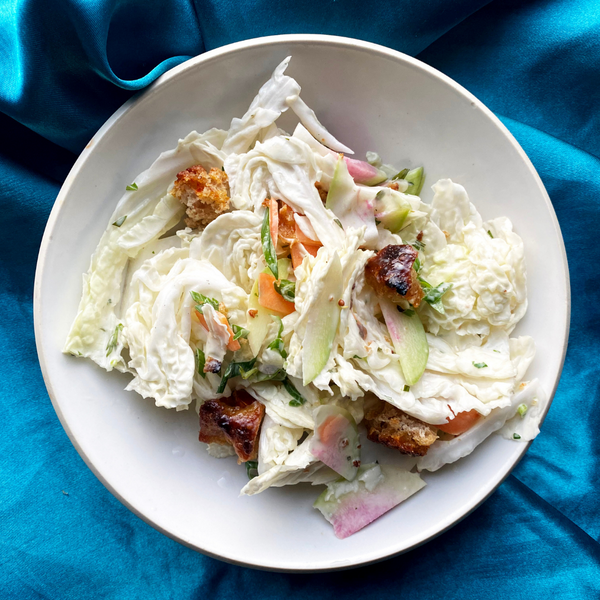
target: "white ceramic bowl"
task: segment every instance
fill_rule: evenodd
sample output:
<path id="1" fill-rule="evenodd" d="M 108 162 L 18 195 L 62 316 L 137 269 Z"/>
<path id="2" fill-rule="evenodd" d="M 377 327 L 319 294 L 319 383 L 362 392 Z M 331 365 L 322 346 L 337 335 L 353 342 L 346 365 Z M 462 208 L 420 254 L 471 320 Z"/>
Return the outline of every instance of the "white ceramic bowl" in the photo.
<path id="1" fill-rule="evenodd" d="M 330 570 L 368 563 L 411 549 L 452 526 L 489 496 L 525 453 L 527 445 L 492 436 L 469 457 L 434 474 L 424 474 L 428 487 L 360 532 L 343 541 L 335 538 L 329 524 L 311 506 L 320 489 L 305 485 L 269 490 L 255 497 L 238 497 L 247 475 L 234 459 L 214 460 L 197 441 L 197 419 L 194 411 L 178 413 L 156 408 L 151 401 L 123 391 L 129 377 L 103 371 L 90 362 L 63 355 L 61 350 L 80 298 L 81 276 L 123 189 L 161 153 L 194 128 L 201 132 L 213 126 L 227 128 L 232 117 L 242 115 L 257 91 L 283 57 L 293 56 L 288 72 L 302 85 L 302 96 L 332 133 L 361 155 L 375 149 L 390 163 L 405 166 L 425 164 L 427 175 L 424 200 L 432 199 L 429 185 L 444 176 L 463 184 L 485 219 L 506 214 L 525 241 L 529 283 L 529 310 L 516 332 L 531 334 L 539 350 L 528 376 L 539 378 L 548 394 L 554 394 L 564 360 L 569 322 L 569 284 L 565 251 L 557 219 L 541 181 L 520 146 L 486 107 L 452 80 L 419 61 L 389 49 L 361 41 L 327 36 L 287 35 L 242 42 L 211 51 L 174 68 L 114 114 L 88 144 L 65 181 L 48 222 L 39 257 L 34 298 L 36 339 L 44 379 L 58 416 L 80 455 L 101 481 L 127 507 L 159 531 L 196 550 L 238 564 L 277 570 Z"/>

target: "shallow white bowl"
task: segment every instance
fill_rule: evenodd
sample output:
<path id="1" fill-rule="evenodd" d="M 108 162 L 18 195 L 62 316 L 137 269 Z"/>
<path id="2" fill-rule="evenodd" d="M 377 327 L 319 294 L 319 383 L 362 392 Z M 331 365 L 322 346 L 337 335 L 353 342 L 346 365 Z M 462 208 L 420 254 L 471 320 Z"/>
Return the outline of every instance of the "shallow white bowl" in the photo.
<path id="1" fill-rule="evenodd" d="M 67 177 L 49 219 L 40 252 L 34 294 L 35 333 L 43 376 L 56 411 L 75 448 L 104 485 L 127 507 L 159 531 L 196 550 L 238 564 L 277 570 L 330 570 L 368 563 L 411 549 L 451 527 L 492 493 L 529 447 L 493 436 L 470 456 L 433 474 L 424 474 L 428 487 L 360 532 L 342 542 L 334 537 L 331 527 L 311 505 L 321 489 L 305 485 L 271 490 L 254 497 L 237 497 L 247 475 L 234 459 L 214 460 L 197 441 L 197 420 L 194 411 L 178 413 L 156 408 L 151 401 L 123 391 L 129 377 L 100 370 L 93 364 L 60 353 L 79 301 L 83 272 L 123 189 L 161 153 L 194 128 L 201 132 L 213 126 L 227 128 L 232 117 L 242 115 L 257 91 L 283 57 L 294 56 L 288 71 L 302 86 L 302 95 L 326 126 L 361 157 L 368 150 L 377 150 L 387 161 L 400 166 L 426 165 L 427 181 L 423 199 L 432 199 L 429 185 L 444 176 L 463 184 L 485 219 L 506 214 L 525 241 L 529 281 L 529 311 L 516 332 L 531 334 L 539 350 L 528 377 L 538 377 L 549 394 L 553 395 L 562 369 L 569 324 L 569 282 L 565 251 L 557 219 L 541 181 L 520 146 L 488 109 L 452 80 L 419 61 L 383 47 L 351 39 L 310 35 L 285 35 L 238 43 L 198 56 L 163 75 L 150 88 L 117 111 L 92 139 Z"/>

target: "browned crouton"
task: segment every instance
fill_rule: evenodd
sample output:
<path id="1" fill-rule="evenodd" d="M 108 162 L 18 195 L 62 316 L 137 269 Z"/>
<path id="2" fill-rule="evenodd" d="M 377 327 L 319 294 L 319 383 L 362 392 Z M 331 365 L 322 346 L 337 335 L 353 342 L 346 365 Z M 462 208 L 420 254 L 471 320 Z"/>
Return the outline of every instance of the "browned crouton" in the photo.
<path id="1" fill-rule="evenodd" d="M 418 307 L 424 296 L 423 291 L 419 283 L 416 271 L 412 267 L 418 255 L 417 250 L 409 245 L 388 245 L 367 261 L 365 268 L 366 282 L 373 287 L 377 295 L 387 298 L 396 303 L 405 300 L 414 307 Z"/>
<path id="2" fill-rule="evenodd" d="M 265 410 L 264 406 L 257 401 L 244 390 L 236 390 L 231 397 L 212 400 L 208 400 L 201 405 L 199 413 L 200 428 L 199 437 L 200 442 L 221 444 L 233 446 L 240 462 L 257 459 L 259 433 Z"/>
<path id="3" fill-rule="evenodd" d="M 202 165 L 195 165 L 179 173 L 170 194 L 177 198 L 187 207 L 186 212 L 187 216 L 185 220 L 186 226 L 195 229 L 205 226 L 211 222 L 220 214 L 229 211 L 229 188 L 227 174 L 222 170 L 211 168 L 208 173 Z"/>
<path id="4" fill-rule="evenodd" d="M 422 456 L 426 454 L 429 448 L 437 439 L 437 428 L 421 421 L 407 414 L 389 403 L 379 400 L 365 411 L 364 421 L 367 428 L 368 439 L 394 449 L 398 449 L 402 453 L 414 456 Z"/>

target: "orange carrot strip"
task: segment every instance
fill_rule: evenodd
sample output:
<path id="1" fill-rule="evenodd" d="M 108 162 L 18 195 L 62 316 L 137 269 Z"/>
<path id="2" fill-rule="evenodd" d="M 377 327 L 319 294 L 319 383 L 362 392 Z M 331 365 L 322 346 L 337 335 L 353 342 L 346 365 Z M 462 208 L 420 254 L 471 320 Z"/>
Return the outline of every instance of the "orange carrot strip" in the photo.
<path id="1" fill-rule="evenodd" d="M 232 351 L 240 350 L 241 346 L 238 340 L 233 340 L 234 334 L 232 328 L 231 328 L 226 316 L 221 313 L 217 311 L 217 315 L 219 319 L 223 324 L 227 326 L 229 337 L 227 348 Z M 203 314 L 196 310 L 195 313 L 200 324 L 208 331 L 208 326 L 205 318 Z"/>
<path id="2" fill-rule="evenodd" d="M 274 287 L 275 277 L 269 273 L 260 273 L 258 279 L 259 304 L 265 308 L 284 316 L 294 312 L 295 308 L 294 303 L 285 300 L 281 295 L 277 293 Z"/>
<path id="3" fill-rule="evenodd" d="M 295 232 L 297 240 L 301 243 L 307 245 L 311 245 L 320 247 L 323 245 L 318 241 L 312 239 L 305 235 L 296 222 L 295 228 Z"/>
<path id="4" fill-rule="evenodd" d="M 273 244 L 276 249 L 277 246 L 278 237 L 279 219 L 279 212 L 278 203 L 276 199 L 271 198 L 269 204 L 269 217 L 270 233 L 272 238 Z"/>

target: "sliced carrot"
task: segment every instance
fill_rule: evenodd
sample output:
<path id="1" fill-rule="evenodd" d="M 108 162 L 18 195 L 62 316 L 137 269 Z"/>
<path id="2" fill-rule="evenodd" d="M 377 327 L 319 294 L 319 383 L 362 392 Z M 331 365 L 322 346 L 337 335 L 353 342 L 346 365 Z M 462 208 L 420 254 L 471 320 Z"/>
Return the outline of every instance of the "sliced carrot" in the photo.
<path id="1" fill-rule="evenodd" d="M 227 346 L 228 349 L 232 351 L 238 351 L 241 347 L 239 341 L 233 339 L 234 335 L 232 328 L 231 328 L 226 316 L 221 313 L 222 312 L 217 312 L 218 319 L 227 327 L 229 335 L 229 340 Z M 205 318 L 203 314 L 196 310 L 195 313 L 200 324 L 208 331 L 208 326 Z"/>
<path id="2" fill-rule="evenodd" d="M 260 273 L 258 278 L 259 304 L 265 308 L 284 316 L 294 312 L 295 308 L 295 304 L 286 300 L 274 289 L 275 277 L 269 273 Z"/>
<path id="3" fill-rule="evenodd" d="M 292 265 L 294 269 L 301 265 L 304 257 L 306 255 L 306 251 L 304 247 L 301 243 L 295 241 L 291 245 L 291 253 Z"/>
<path id="4" fill-rule="evenodd" d="M 270 232 L 274 247 L 277 247 L 278 236 L 279 220 L 279 210 L 278 203 L 276 199 L 271 198 L 269 202 L 269 218 Z"/>
<path id="5" fill-rule="evenodd" d="M 323 245 L 319 243 L 320 244 L 303 244 L 304 247 L 307 252 L 314 257 L 316 257 L 318 252 L 318 249 Z"/>
<path id="6" fill-rule="evenodd" d="M 204 315 L 197 310 L 193 311 L 195 312 L 197 319 L 203 327 L 207 330 L 208 330 L 208 326 L 205 318 Z"/>
<path id="7" fill-rule="evenodd" d="M 472 410 L 458 413 L 454 418 L 447 423 L 440 425 L 436 425 L 437 428 L 451 435 L 460 435 L 469 429 L 478 421 L 481 416 L 475 409 Z"/>
<path id="8" fill-rule="evenodd" d="M 323 245 L 319 244 L 303 244 L 297 241 L 294 241 L 291 246 L 291 253 L 292 265 L 294 269 L 301 265 L 304 258 L 307 254 L 309 254 L 314 257 L 317 257 L 318 249 Z"/>
<path id="9" fill-rule="evenodd" d="M 295 227 L 295 232 L 297 240 L 301 243 L 307 245 L 315 245 L 321 248 L 322 244 L 319 241 L 312 239 L 305 235 L 296 222 Z"/>

